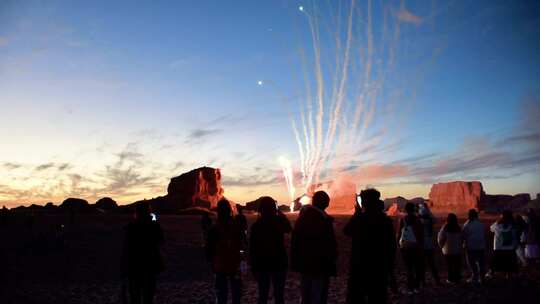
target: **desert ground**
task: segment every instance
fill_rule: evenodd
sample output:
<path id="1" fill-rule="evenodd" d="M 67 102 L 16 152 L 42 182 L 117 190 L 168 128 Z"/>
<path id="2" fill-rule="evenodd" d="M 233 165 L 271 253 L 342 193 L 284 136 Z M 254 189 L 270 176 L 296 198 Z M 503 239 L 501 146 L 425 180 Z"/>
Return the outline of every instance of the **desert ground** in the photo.
<path id="1" fill-rule="evenodd" d="M 126 215 L 81 215 L 71 219 L 66 216 L 43 215 L 37 216 L 31 230 L 27 216 L 19 215 L 0 226 L 0 288 L 2 304 L 18 303 L 121 303 L 122 280 L 119 271 L 120 252 L 123 239 L 123 228 L 132 218 Z M 212 276 L 203 254 L 199 216 L 164 216 L 158 218 L 164 230 L 166 239 L 162 251 L 166 267 L 159 277 L 155 303 L 213 303 L 213 287 Z M 408 296 L 400 294 L 391 294 L 391 303 L 533 303 L 540 297 L 540 266 L 534 265 L 522 270 L 514 279 L 508 281 L 497 277 L 478 287 L 465 283 L 455 286 L 435 287 L 428 273 L 428 287 L 418 295 Z M 347 277 L 347 268 L 350 251 L 350 240 L 342 234 L 342 228 L 350 216 L 336 216 L 335 228 L 339 244 L 338 276 L 331 281 L 329 303 L 344 303 Z M 289 273 L 286 288 L 286 302 L 299 303 L 299 281 L 297 273 Z M 256 286 L 250 274 L 245 274 L 243 303 L 256 303 Z M 67 244 L 63 250 L 54 248 L 54 227 L 58 224 L 65 224 Z M 398 283 L 402 292 L 405 287 L 405 273 L 398 254 Z M 437 259 L 443 280 L 447 277 L 440 254 Z M 494 217 L 483 217 L 484 223 L 492 223 Z M 255 220 L 256 215 L 247 215 L 250 223 Z M 289 215 L 293 222 L 297 216 Z M 464 275 L 469 276 L 466 269 Z"/>

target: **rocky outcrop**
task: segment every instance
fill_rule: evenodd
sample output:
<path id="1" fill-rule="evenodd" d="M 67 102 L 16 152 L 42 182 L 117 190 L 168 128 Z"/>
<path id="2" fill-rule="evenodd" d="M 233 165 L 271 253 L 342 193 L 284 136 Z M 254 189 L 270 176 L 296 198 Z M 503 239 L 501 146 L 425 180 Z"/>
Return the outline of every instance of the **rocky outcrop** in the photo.
<path id="1" fill-rule="evenodd" d="M 260 202 L 260 201 L 262 197 L 259 197 L 259 198 L 253 201 L 252 201 L 245 203 L 244 207 L 242 207 L 246 210 L 257 212 L 259 208 Z"/>
<path id="2" fill-rule="evenodd" d="M 184 207 L 197 206 L 208 207 L 213 208 L 217 206 L 217 203 L 223 196 L 224 191 L 221 184 L 221 170 L 208 167 L 202 167 L 183 174 L 179 176 L 172 178 L 167 189 L 167 196 L 177 203 L 180 208 Z"/>
<path id="3" fill-rule="evenodd" d="M 473 208 L 480 209 L 481 203 L 485 198 L 485 194 L 481 183 L 477 181 L 466 182 L 464 181 L 454 181 L 456 182 L 438 183 L 433 185 L 430 192 L 429 197 L 431 208 L 437 211 L 444 211 L 464 213 Z"/>
<path id="4" fill-rule="evenodd" d="M 241 206 L 242 205 L 237 205 L 237 209 L 242 209 L 255 212 L 258 212 L 260 203 L 260 200 L 263 198 L 261 197 L 257 198 L 259 199 L 245 203 L 245 205 Z M 283 212 L 290 212 L 290 207 L 286 205 L 278 205 L 278 209 Z"/>
<path id="5" fill-rule="evenodd" d="M 100 199 L 94 204 L 95 209 L 96 208 L 105 211 L 110 211 L 116 209 L 118 206 L 116 202 L 116 201 L 109 197 L 105 197 Z"/>
<path id="6" fill-rule="evenodd" d="M 86 200 L 78 198 L 69 198 L 65 200 L 64 200 L 60 206 L 59 207 L 60 209 L 72 211 L 77 212 L 88 212 L 93 210 L 89 204 Z"/>
<path id="7" fill-rule="evenodd" d="M 384 204 L 385 210 L 386 210 L 395 205 L 397 209 L 399 210 L 403 210 L 405 206 L 405 204 L 409 202 L 410 201 L 405 198 L 400 196 L 393 198 L 388 198 L 384 199 Z"/>
<path id="8" fill-rule="evenodd" d="M 517 210 L 522 208 L 528 204 L 531 200 L 530 194 L 517 194 L 513 196 L 511 195 L 486 195 L 482 201 L 480 207 L 480 209 L 485 211 L 489 213 L 496 213 L 501 212 L 506 209 L 513 210 Z"/>
<path id="9" fill-rule="evenodd" d="M 201 207 L 211 209 L 217 207 L 217 202 L 223 198 L 224 191 L 221 182 L 221 173 L 219 169 L 207 167 L 201 167 L 172 178 L 168 186 L 166 195 L 149 200 L 153 210 L 160 213 L 177 213 L 181 210 L 192 207 Z"/>
<path id="10" fill-rule="evenodd" d="M 281 212 L 290 212 L 291 210 L 290 211 L 290 206 L 286 205 L 279 205 L 278 208 Z"/>
<path id="11" fill-rule="evenodd" d="M 393 198 L 388 198 L 384 199 L 384 207 L 387 214 L 388 215 L 392 216 L 396 216 L 404 212 L 405 206 L 409 202 L 414 204 L 429 203 L 424 198 L 420 197 L 416 197 L 410 200 L 400 196 Z"/>
<path id="12" fill-rule="evenodd" d="M 401 214 L 402 212 L 399 207 L 397 203 L 390 205 L 385 211 L 388 216 L 397 216 Z"/>

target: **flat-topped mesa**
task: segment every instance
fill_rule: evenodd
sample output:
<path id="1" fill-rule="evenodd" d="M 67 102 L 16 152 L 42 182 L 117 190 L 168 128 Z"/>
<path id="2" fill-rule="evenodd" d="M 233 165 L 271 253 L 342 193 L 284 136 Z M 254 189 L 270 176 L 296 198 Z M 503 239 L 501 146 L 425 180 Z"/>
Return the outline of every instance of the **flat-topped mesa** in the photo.
<path id="1" fill-rule="evenodd" d="M 430 192 L 429 197 L 432 209 L 439 211 L 443 211 L 464 213 L 473 208 L 476 209 L 481 209 L 481 204 L 485 199 L 485 194 L 481 182 L 477 181 L 453 181 L 455 182 L 439 183 L 433 185 Z"/>
<path id="2" fill-rule="evenodd" d="M 221 182 L 221 170 L 209 167 L 201 167 L 172 178 L 167 189 L 167 201 L 175 205 L 175 209 L 177 210 L 195 206 L 211 208 L 215 208 L 219 200 L 223 198 L 224 191 Z"/>

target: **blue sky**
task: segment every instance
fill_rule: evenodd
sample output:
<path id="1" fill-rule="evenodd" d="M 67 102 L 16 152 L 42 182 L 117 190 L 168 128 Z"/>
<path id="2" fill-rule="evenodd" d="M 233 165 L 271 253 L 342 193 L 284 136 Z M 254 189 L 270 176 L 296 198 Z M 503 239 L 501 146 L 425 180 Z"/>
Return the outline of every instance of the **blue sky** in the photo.
<path id="1" fill-rule="evenodd" d="M 68 196 L 79 196 L 92 200 L 109 194 L 123 203 L 164 194 L 169 178 L 204 164 L 222 168 L 226 195 L 241 203 L 267 193 L 282 201 L 288 200 L 278 159 L 282 154 L 292 160 L 295 173 L 300 176 L 299 158 L 290 118 L 298 122 L 307 94 L 304 81 L 314 82 L 314 73 L 302 74 L 302 62 L 313 72 L 308 16 L 316 16 L 322 30 L 334 30 L 331 17 L 339 2 L 345 6 L 350 1 L 267 1 L 127 1 L 3 1 L 0 5 L 0 104 L 3 113 L 0 123 L 0 167 L 0 202 L 9 206 L 25 203 L 59 201 Z M 384 196 L 427 196 L 432 182 L 480 179 L 488 193 L 540 193 L 540 5 L 532 1 L 463 1 L 445 2 L 385 1 L 372 7 L 374 40 L 379 42 L 383 26 L 400 27 L 400 38 L 393 47 L 397 59 L 389 73 L 377 99 L 376 116 L 359 148 L 367 153 L 343 162 L 354 171 L 345 172 L 360 187 L 371 185 L 381 188 Z M 336 52 L 328 35 L 321 35 L 325 84 L 331 86 L 332 55 Z M 386 63 L 388 48 L 378 48 L 375 57 Z M 365 16 L 366 2 L 360 2 L 358 16 Z M 358 83 L 350 83 L 348 96 L 352 98 Z M 359 74 L 365 66 L 359 66 L 350 76 Z M 358 32 L 363 33 L 365 23 L 359 23 Z M 399 98 L 389 98 L 399 91 Z"/>

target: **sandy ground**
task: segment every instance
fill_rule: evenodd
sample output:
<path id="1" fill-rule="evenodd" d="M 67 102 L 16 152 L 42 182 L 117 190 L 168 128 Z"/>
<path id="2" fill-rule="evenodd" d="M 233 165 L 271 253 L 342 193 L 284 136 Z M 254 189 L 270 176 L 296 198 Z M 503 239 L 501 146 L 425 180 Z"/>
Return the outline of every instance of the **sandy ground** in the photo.
<path id="1" fill-rule="evenodd" d="M 119 262 L 124 226 L 130 219 L 127 215 L 78 216 L 70 226 L 68 217 L 56 216 L 39 216 L 31 231 L 24 217 L 12 218 L 8 224 L 0 225 L 0 303 L 120 303 L 122 281 L 119 274 Z M 198 216 L 163 216 L 159 220 L 167 236 L 162 251 L 167 268 L 159 277 L 155 303 L 213 303 L 213 288 L 212 275 L 204 258 L 201 243 L 201 236 Z M 534 303 L 540 296 L 540 267 L 535 265 L 522 270 L 517 277 L 509 281 L 497 277 L 480 287 L 464 283 L 456 286 L 434 287 L 428 273 L 428 287 L 417 296 L 407 296 L 400 294 L 391 294 L 391 303 Z M 331 281 L 329 303 L 344 303 L 347 277 L 347 267 L 350 251 L 350 240 L 340 233 L 349 216 L 337 216 L 335 226 L 339 244 L 339 275 Z M 299 282 L 297 274 L 289 272 L 286 289 L 286 303 L 299 303 Z M 66 223 L 67 245 L 63 251 L 54 248 L 54 226 L 59 223 Z M 243 303 L 256 303 L 256 286 L 251 276 L 245 275 Z M 402 292 L 405 286 L 405 274 L 398 254 L 398 282 Z M 439 255 L 437 259 L 443 281 L 446 276 L 442 260 Z M 250 215 L 249 222 L 253 221 L 255 217 Z"/>

